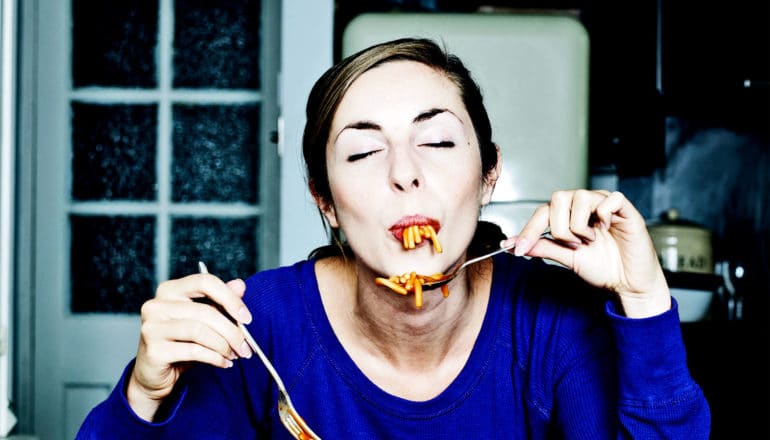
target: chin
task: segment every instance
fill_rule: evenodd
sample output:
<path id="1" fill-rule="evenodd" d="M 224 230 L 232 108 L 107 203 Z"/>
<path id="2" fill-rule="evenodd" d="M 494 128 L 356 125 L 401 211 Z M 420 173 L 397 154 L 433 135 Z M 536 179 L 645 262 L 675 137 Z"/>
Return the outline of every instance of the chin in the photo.
<path id="1" fill-rule="evenodd" d="M 414 271 L 418 274 L 424 275 L 428 275 L 446 271 L 453 263 L 444 260 L 448 260 L 443 254 L 436 256 L 416 256 L 414 257 L 406 256 L 402 258 L 392 260 L 387 264 L 383 268 L 390 271 L 385 274 L 386 276 L 408 274 Z"/>

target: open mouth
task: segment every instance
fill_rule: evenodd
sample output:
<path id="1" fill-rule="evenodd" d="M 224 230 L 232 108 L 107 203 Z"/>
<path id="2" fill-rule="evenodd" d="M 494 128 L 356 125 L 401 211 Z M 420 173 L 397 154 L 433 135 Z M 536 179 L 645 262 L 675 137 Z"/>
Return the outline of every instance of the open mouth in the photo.
<path id="1" fill-rule="evenodd" d="M 389 228 L 395 239 L 402 243 L 403 249 L 410 251 L 431 241 L 435 253 L 441 253 L 442 249 L 436 234 L 441 225 L 437 220 L 417 215 L 405 217 Z M 436 282 L 443 281 L 445 277 L 441 272 L 430 275 L 419 275 L 414 271 L 400 276 L 394 275 L 387 278 L 378 276 L 375 280 L 375 284 L 388 287 L 393 291 L 401 295 L 414 294 L 416 308 L 422 307 L 422 300 L 423 284 L 440 287 L 445 298 L 450 294 L 445 283 L 439 286 Z"/>
<path id="2" fill-rule="evenodd" d="M 433 237 L 438 233 L 441 227 L 438 220 L 419 215 L 405 216 L 389 228 L 389 230 L 395 239 L 402 242 L 409 239 L 406 237 L 411 233 L 415 238 L 415 245 L 422 245 L 422 238 L 426 238 L 431 239 L 430 235 L 433 230 Z M 408 248 L 415 248 L 413 246 Z"/>

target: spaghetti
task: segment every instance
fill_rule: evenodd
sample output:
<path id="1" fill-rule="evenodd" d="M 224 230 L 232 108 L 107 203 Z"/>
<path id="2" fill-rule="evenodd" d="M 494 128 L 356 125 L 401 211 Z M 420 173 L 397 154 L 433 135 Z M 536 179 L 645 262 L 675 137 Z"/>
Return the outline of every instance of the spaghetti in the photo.
<path id="1" fill-rule="evenodd" d="M 388 278 L 379 277 L 375 278 L 375 284 L 387 287 L 398 294 L 405 295 L 413 293 L 415 297 L 415 306 L 419 309 L 422 305 L 422 285 L 426 282 L 440 281 L 445 277 L 441 272 L 430 275 L 422 275 L 412 272 L 401 275 L 394 275 Z M 402 240 L 403 248 L 407 250 L 415 249 L 416 245 L 421 243 L 423 239 L 431 240 L 435 253 L 441 253 L 442 249 L 436 235 L 435 229 L 430 225 L 413 225 L 405 228 L 402 233 Z M 447 285 L 442 285 L 441 290 L 444 298 L 448 297 L 449 293 Z"/>
<path id="2" fill-rule="evenodd" d="M 405 228 L 402 233 L 403 248 L 409 250 L 415 248 L 417 244 L 421 243 L 423 238 L 430 240 L 436 253 L 442 253 L 442 249 L 436 235 L 435 229 L 430 225 L 413 225 Z"/>
<path id="3" fill-rule="evenodd" d="M 430 275 L 420 275 L 413 271 L 409 273 L 401 275 L 394 275 L 388 278 L 379 277 L 375 278 L 375 284 L 387 287 L 393 291 L 402 295 L 406 295 L 409 293 L 413 293 L 415 297 L 415 306 L 419 309 L 422 305 L 422 285 L 427 282 L 433 282 L 442 280 L 444 276 L 441 272 Z M 442 285 L 441 290 L 444 298 L 448 297 L 449 293 L 447 285 Z"/>

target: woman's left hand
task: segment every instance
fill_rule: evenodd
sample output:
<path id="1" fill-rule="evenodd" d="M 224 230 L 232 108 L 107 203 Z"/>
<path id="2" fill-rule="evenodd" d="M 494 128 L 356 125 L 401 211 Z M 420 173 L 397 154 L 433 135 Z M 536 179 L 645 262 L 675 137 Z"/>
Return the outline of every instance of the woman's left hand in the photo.
<path id="1" fill-rule="evenodd" d="M 589 284 L 615 292 L 621 301 L 626 316 L 636 318 L 648 317 L 662 313 L 671 307 L 670 292 L 643 217 L 621 192 L 572 190 L 553 192 L 550 203 L 539 206 L 519 235 L 508 239 L 507 243 L 516 243 L 513 254 L 550 259 L 568 267 Z M 551 238 L 541 238 L 541 234 L 550 229 Z"/>

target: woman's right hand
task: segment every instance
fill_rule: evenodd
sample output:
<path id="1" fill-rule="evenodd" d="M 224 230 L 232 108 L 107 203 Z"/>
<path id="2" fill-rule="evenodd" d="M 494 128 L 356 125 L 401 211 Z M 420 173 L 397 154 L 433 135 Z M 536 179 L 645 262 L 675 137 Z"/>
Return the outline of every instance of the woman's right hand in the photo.
<path id="1" fill-rule="evenodd" d="M 136 414 L 146 420 L 151 421 L 161 403 L 172 391 L 182 372 L 193 362 L 200 362 L 227 369 L 237 357 L 251 358 L 252 352 L 238 327 L 216 308 L 194 300 L 205 298 L 223 307 L 224 311 L 239 322 L 250 323 L 252 318 L 242 299 L 246 285 L 240 278 L 226 283 L 212 274 L 196 274 L 182 278 L 163 282 L 158 286 L 155 297 L 144 304 L 141 310 L 141 332 L 136 361 L 126 391 L 127 401 Z"/>

